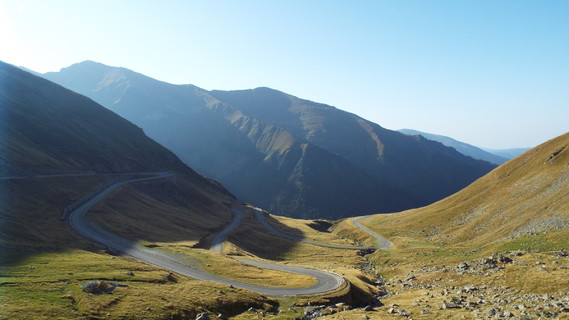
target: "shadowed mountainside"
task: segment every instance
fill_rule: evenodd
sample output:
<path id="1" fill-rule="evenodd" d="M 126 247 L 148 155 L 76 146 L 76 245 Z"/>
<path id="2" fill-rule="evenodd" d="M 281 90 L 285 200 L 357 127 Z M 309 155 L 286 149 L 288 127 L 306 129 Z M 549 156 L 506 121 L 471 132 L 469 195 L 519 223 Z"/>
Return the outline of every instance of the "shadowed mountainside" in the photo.
<path id="1" fill-rule="evenodd" d="M 407 193 L 410 200 L 415 205 L 430 203 L 451 194 L 491 170 L 494 166 L 484 162 L 474 160 L 438 143 L 418 137 L 410 137 L 382 127 L 357 116 L 330 106 L 302 99 L 268 88 L 258 88 L 252 90 L 230 91 L 211 91 L 213 96 L 264 122 L 269 122 L 286 130 L 303 141 L 316 145 L 334 154 L 340 155 L 375 179 Z"/>
<path id="2" fill-rule="evenodd" d="M 175 152 L 181 159 L 199 172 L 220 181 L 241 199 L 279 214 L 308 218 L 320 217 L 337 218 L 360 214 L 394 211 L 425 205 L 456 192 L 492 169 L 493 165 L 466 157 L 452 149 L 420 137 L 410 137 L 381 127 L 357 116 L 329 106 L 308 101 L 268 88 L 238 91 L 207 91 L 191 85 L 173 85 L 155 80 L 129 70 L 87 61 L 43 76 L 48 79 L 88 96 L 143 128 L 147 134 Z"/>
<path id="3" fill-rule="evenodd" d="M 171 152 L 146 136 L 141 129 L 87 98 L 46 80 L 4 63 L 0 61 L 0 160 L 2 176 L 31 176 L 23 179 L 0 179 L 0 246 L 7 262 L 14 252 L 24 254 L 36 252 L 92 247 L 71 232 L 62 217 L 64 207 L 123 177 L 115 174 L 167 171 L 175 173 L 175 179 L 153 182 L 144 182 L 121 188 L 98 206 L 100 212 L 110 212 L 111 220 L 116 219 L 113 227 L 121 230 L 130 239 L 151 240 L 160 238 L 164 241 L 192 241 L 196 243 L 223 226 L 231 218 L 230 207 L 239 203 L 230 193 L 215 181 L 203 177 L 184 164 Z M 70 173 L 85 175 L 50 177 L 32 177 L 36 175 L 65 174 Z M 148 221 L 154 221 L 152 231 L 148 227 Z"/>

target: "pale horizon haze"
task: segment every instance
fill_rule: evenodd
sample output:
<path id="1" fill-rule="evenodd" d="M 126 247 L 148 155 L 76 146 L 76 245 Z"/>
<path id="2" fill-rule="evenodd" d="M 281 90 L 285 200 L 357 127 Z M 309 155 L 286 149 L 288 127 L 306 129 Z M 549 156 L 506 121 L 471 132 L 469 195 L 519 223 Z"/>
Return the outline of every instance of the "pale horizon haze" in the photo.
<path id="1" fill-rule="evenodd" d="M 123 67 L 169 83 L 195 85 L 205 89 L 234 90 L 261 87 L 270 87 L 305 99 L 328 104 L 358 115 L 393 130 L 408 128 L 446 136 L 484 148 L 502 149 L 534 146 L 569 131 L 569 1 L 319 1 L 147 1 L 71 1 L 67 0 L 33 1 L 0 0 L 0 60 L 42 73 L 54 71 L 85 60 Z"/>

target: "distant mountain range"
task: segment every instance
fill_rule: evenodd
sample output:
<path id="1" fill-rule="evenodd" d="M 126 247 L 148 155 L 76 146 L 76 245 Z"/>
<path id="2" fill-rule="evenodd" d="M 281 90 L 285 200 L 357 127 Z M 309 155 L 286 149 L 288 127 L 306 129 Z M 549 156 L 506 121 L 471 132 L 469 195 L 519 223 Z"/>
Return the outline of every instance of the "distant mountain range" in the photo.
<path id="1" fill-rule="evenodd" d="M 369 213 L 396 211 L 428 204 L 452 194 L 493 169 L 495 165 L 465 156 L 453 149 L 419 136 L 409 136 L 383 128 L 356 115 L 326 105 L 304 100 L 270 88 L 234 91 L 207 91 L 192 85 L 174 85 L 159 81 L 129 70 L 86 61 L 52 73 L 46 73 L 44 77 L 87 96 L 143 128 L 148 135 L 174 152 L 186 163 L 199 172 L 221 182 L 240 199 L 283 215 L 307 218 L 323 217 L 336 218 Z"/>
<path id="2" fill-rule="evenodd" d="M 409 135 L 420 135 L 430 140 L 436 141 L 453 148 L 459 152 L 475 159 L 487 161 L 494 164 L 499 165 L 508 161 L 529 150 L 530 148 L 499 149 L 483 149 L 454 139 L 446 136 L 423 132 L 411 129 L 400 129 L 399 132 Z"/>
<path id="3" fill-rule="evenodd" d="M 501 149 L 492 149 L 484 148 L 483 150 L 487 151 L 488 152 L 508 159 L 512 159 L 526 152 L 532 148 L 521 148 Z"/>

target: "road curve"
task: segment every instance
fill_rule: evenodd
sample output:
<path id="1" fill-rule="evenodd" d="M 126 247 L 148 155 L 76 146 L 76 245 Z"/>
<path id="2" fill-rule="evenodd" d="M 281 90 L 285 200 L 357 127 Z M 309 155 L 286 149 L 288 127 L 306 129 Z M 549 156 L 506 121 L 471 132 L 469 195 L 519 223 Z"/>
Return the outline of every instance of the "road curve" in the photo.
<path id="1" fill-rule="evenodd" d="M 354 220 L 352 222 L 355 226 L 366 232 L 375 238 L 376 243 L 380 246 L 376 247 L 379 249 L 387 249 L 392 246 L 392 243 L 388 240 L 382 236 L 378 234 L 366 227 L 361 224 L 361 220 L 362 221 L 371 217 L 372 216 L 365 216 Z"/>
<path id="2" fill-rule="evenodd" d="M 171 173 L 158 173 L 151 177 L 125 180 L 112 184 L 92 197 L 70 213 L 68 219 L 70 225 L 73 229 L 86 238 L 102 245 L 121 252 L 125 255 L 146 263 L 154 265 L 195 279 L 212 281 L 245 289 L 265 295 L 280 296 L 296 296 L 320 294 L 336 290 L 344 284 L 344 279 L 340 276 L 329 272 L 306 268 L 279 265 L 247 260 L 241 262 L 252 264 L 264 268 L 309 275 L 317 278 L 317 284 L 303 288 L 277 288 L 252 285 L 229 280 L 216 276 L 204 271 L 184 264 L 181 259 L 159 250 L 140 247 L 130 240 L 118 236 L 89 221 L 86 216 L 89 209 L 119 187 L 128 183 L 171 177 Z M 223 231 L 224 236 L 220 237 L 222 243 L 225 236 L 238 225 L 240 219 L 234 219 L 230 226 Z"/>
<path id="3" fill-rule="evenodd" d="M 387 249 L 392 243 L 388 240 L 360 224 L 360 221 L 371 216 L 367 216 L 354 220 L 353 223 L 354 225 L 359 228 L 366 232 L 375 238 L 379 246 L 357 246 L 341 245 L 319 242 L 307 239 L 300 237 L 296 237 L 285 233 L 277 229 L 268 222 L 265 218 L 265 214 L 261 209 L 257 208 L 253 208 L 255 211 L 255 215 L 258 221 L 266 228 L 273 233 L 286 238 L 296 241 L 308 243 L 320 246 L 335 248 L 364 250 L 371 249 Z"/>
<path id="4" fill-rule="evenodd" d="M 242 211 L 238 208 L 233 208 L 232 211 L 236 214 L 229 226 L 224 229 L 212 239 L 210 250 L 220 252 L 221 254 L 223 247 L 223 243 L 228 234 L 234 230 L 239 224 L 242 219 L 243 215 Z"/>

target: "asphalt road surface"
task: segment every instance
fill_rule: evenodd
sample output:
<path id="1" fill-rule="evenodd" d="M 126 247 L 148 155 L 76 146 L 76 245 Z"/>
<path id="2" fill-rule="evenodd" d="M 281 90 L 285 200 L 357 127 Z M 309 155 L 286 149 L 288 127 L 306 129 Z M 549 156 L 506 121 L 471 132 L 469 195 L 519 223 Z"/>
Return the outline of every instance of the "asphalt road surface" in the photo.
<path id="1" fill-rule="evenodd" d="M 361 224 L 361 220 L 362 221 L 372 216 L 366 216 L 353 220 L 352 222 L 355 226 L 366 232 L 375 238 L 376 243 L 380 246 L 376 247 L 379 249 L 388 249 L 392 244 L 390 241 L 378 234 L 366 227 Z"/>
<path id="2" fill-rule="evenodd" d="M 221 254 L 223 247 L 223 243 L 228 234 L 234 230 L 239 224 L 242 219 L 243 215 L 242 211 L 238 208 L 233 208 L 232 210 L 235 214 L 235 216 L 229 226 L 228 226 L 213 238 L 211 243 L 210 250 L 220 252 Z"/>
<path id="3" fill-rule="evenodd" d="M 133 182 L 146 181 L 170 177 L 171 173 L 155 173 L 150 177 L 125 180 L 112 184 L 85 202 L 69 214 L 69 223 L 73 229 L 86 238 L 109 248 L 122 252 L 124 256 L 129 256 L 143 262 L 175 272 L 195 279 L 212 281 L 245 289 L 265 295 L 280 296 L 293 296 L 321 294 L 335 290 L 345 283 L 344 279 L 340 276 L 332 273 L 313 269 L 280 265 L 248 260 L 242 260 L 242 262 L 252 264 L 263 268 L 309 275 L 317 278 L 317 284 L 303 288 L 284 288 L 257 286 L 225 279 L 188 265 L 184 263 L 183 259 L 156 249 L 141 247 L 129 240 L 118 236 L 89 221 L 86 217 L 88 210 L 93 206 L 122 185 Z M 236 217 L 232 222 L 221 234 L 222 234 L 216 242 L 221 246 L 226 235 L 238 225 L 242 214 L 236 208 Z"/>
<path id="4" fill-rule="evenodd" d="M 371 246 L 357 246 L 341 245 L 325 243 L 315 241 L 299 237 L 292 236 L 285 233 L 277 229 L 268 222 L 265 218 L 265 214 L 260 208 L 255 208 L 255 215 L 258 221 L 266 228 L 273 233 L 286 238 L 296 241 L 308 243 L 320 246 L 335 248 L 350 249 L 356 249 L 360 250 L 365 249 L 386 249 L 392 245 L 390 241 L 381 236 L 360 224 L 361 220 L 365 219 L 371 216 L 367 216 L 354 220 L 353 223 L 354 225 L 374 237 L 379 245 L 375 247 Z"/>

